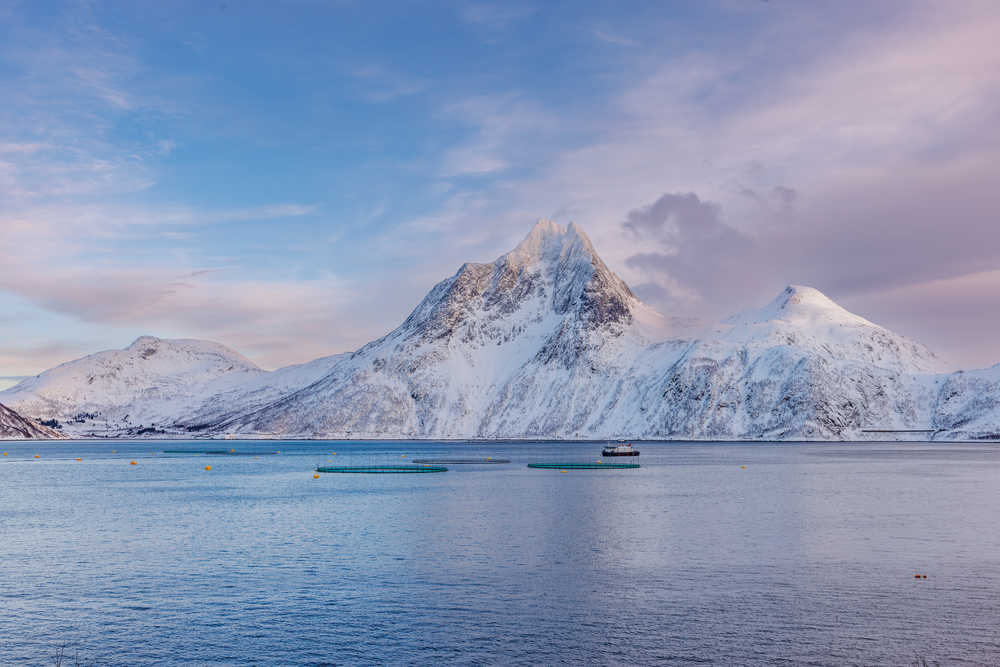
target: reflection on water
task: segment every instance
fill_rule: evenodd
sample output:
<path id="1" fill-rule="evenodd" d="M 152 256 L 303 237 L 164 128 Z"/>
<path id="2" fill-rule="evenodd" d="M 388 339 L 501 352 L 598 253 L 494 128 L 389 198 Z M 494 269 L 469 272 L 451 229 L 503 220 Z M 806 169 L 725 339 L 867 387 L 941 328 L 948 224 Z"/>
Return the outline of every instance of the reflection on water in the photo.
<path id="1" fill-rule="evenodd" d="M 227 454 L 163 454 L 164 449 L 213 450 L 201 442 L 6 443 L 0 481 L 0 664 L 47 664 L 63 644 L 85 664 L 193 663 L 528 663 L 911 664 L 917 656 L 945 664 L 1000 664 L 1000 534 L 994 517 L 1000 486 L 1000 449 L 995 445 L 642 443 L 639 470 L 529 470 L 527 462 L 594 460 L 601 443 L 360 443 L 226 442 Z M 312 479 L 314 466 L 398 464 L 413 458 L 470 458 L 509 457 L 510 465 L 462 465 L 438 475 L 325 475 Z"/>

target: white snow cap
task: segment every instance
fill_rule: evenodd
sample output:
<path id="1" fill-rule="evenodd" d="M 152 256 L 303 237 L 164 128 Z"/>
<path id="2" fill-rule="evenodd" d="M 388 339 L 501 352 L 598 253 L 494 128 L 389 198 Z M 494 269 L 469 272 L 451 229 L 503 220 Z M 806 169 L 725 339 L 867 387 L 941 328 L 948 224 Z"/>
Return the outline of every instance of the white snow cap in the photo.
<path id="1" fill-rule="evenodd" d="M 590 260 L 597 254 L 586 234 L 573 222 L 564 227 L 553 221 L 546 219 L 540 219 L 525 238 L 511 251 L 503 256 L 514 264 L 530 264 L 543 259 L 549 259 L 575 255 Z"/>
<path id="2" fill-rule="evenodd" d="M 869 321 L 845 309 L 817 289 L 808 286 L 796 285 L 789 285 L 774 299 L 766 306 L 752 314 L 752 319 L 757 321 L 786 320 L 790 321 L 805 318 L 811 320 L 818 319 L 836 321 L 846 324 L 861 324 L 871 326 L 877 326 Z"/>

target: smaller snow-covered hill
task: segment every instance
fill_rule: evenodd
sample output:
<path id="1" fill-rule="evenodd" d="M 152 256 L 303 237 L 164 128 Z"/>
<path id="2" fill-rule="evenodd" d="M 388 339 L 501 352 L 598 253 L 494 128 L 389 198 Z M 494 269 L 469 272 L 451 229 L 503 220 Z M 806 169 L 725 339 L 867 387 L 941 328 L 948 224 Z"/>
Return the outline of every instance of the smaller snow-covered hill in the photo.
<path id="1" fill-rule="evenodd" d="M 927 349 L 843 309 L 819 291 L 809 287 L 789 286 L 764 308 L 735 316 L 697 340 L 667 372 L 662 385 L 662 399 L 654 423 L 662 436 L 712 438 L 835 439 L 855 437 L 865 428 L 927 428 L 941 362 Z"/>
<path id="2" fill-rule="evenodd" d="M 58 439 L 65 438 L 65 435 L 56 430 L 26 419 L 14 411 L 0 403 L 0 440 L 19 439 Z"/>
<path id="3" fill-rule="evenodd" d="M 22 414 L 35 419 L 57 419 L 69 434 L 132 432 L 171 424 L 181 415 L 192 410 L 203 401 L 210 386 L 217 392 L 223 385 L 240 386 L 265 373 L 242 355 L 222 345 L 213 342 L 185 339 L 169 340 L 144 335 L 122 350 L 108 350 L 57 366 L 0 393 L 0 400 Z"/>

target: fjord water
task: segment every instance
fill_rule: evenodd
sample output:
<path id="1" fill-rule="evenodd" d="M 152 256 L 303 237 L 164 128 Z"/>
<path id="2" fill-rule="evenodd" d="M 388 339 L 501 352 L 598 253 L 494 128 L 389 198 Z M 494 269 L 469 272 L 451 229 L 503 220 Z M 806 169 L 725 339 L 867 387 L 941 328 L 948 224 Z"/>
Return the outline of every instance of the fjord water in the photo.
<path id="1" fill-rule="evenodd" d="M 525 664 L 912 664 L 918 658 L 950 664 L 1000 664 L 1000 448 L 995 444 L 774 444 L 642 443 L 639 470 L 527 470 L 530 461 L 594 461 L 600 443 L 89 442 L 6 443 L 7 456 L 0 460 L 0 664 L 49 664 L 61 647 L 84 664 L 520 663 Z M 509 457 L 510 465 L 456 466 L 439 475 L 312 475 L 317 464 L 402 464 L 413 457 Z M 242 456 L 163 454 L 164 449 L 230 449 L 278 455 Z"/>

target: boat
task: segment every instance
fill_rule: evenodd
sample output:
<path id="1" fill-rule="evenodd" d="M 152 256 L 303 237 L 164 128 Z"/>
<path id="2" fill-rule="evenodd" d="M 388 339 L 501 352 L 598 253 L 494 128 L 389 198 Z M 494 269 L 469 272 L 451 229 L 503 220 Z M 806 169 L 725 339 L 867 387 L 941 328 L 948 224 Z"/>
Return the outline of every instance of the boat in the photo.
<path id="1" fill-rule="evenodd" d="M 602 456 L 608 457 L 611 456 L 639 456 L 640 452 L 638 450 L 634 449 L 631 443 L 624 442 L 620 442 L 616 444 L 609 443 L 602 451 Z"/>

